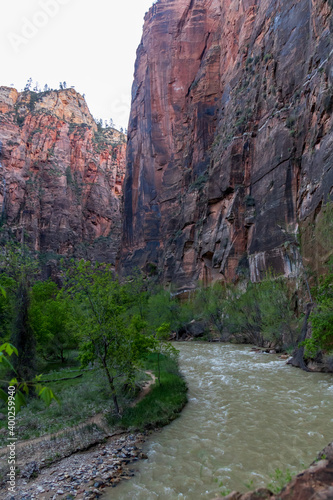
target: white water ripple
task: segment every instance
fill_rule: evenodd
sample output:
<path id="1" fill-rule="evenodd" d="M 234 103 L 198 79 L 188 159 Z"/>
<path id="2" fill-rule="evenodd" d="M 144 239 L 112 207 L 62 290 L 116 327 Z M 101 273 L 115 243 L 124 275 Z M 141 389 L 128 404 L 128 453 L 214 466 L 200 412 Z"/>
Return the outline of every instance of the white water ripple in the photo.
<path id="1" fill-rule="evenodd" d="M 245 484 L 251 483 L 251 488 L 267 485 L 271 480 L 270 475 L 278 468 L 297 472 L 313 461 L 316 455 L 332 438 L 332 414 L 333 388 L 331 375 L 306 373 L 288 366 L 273 355 L 266 356 L 254 353 L 247 347 L 222 344 L 186 343 L 179 345 L 181 367 L 189 387 L 189 401 L 180 418 L 149 438 L 144 449 L 149 458 L 135 465 L 137 470 L 134 478 L 117 486 L 104 495 L 103 499 L 122 500 L 184 500 L 211 499 L 225 488 L 247 491 Z"/>

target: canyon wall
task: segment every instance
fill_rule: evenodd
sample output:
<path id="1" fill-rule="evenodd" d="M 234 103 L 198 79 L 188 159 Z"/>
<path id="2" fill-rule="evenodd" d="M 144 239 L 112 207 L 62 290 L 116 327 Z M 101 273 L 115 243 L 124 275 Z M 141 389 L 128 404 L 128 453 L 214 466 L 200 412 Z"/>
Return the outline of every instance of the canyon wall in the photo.
<path id="1" fill-rule="evenodd" d="M 208 282 L 219 280 L 235 281 L 244 275 L 256 282 L 270 268 L 287 276 L 295 275 L 302 265 L 299 251 L 301 246 L 305 264 L 319 267 L 327 251 L 314 241 L 314 228 L 323 206 L 332 195 L 333 177 L 333 138 L 332 129 L 333 89 L 333 1 L 329 0 L 159 0 L 146 15 L 142 40 L 137 52 L 127 151 L 127 170 L 124 186 L 124 227 L 119 269 L 126 273 L 135 266 L 157 271 L 164 283 L 174 282 L 178 289 L 193 288 L 198 279 Z"/>
<path id="2" fill-rule="evenodd" d="M 113 129 L 98 129 L 83 97 L 73 89 L 38 93 L 28 92 L 18 93 L 14 88 L 0 87 L 0 139 L 1 143 L 0 162 L 0 195 L 1 225 L 3 234 L 9 231 L 19 240 L 23 240 L 43 256 L 46 261 L 55 260 L 61 255 L 80 257 L 111 263 L 115 262 L 121 235 L 121 206 L 122 184 L 125 173 L 126 139 L 124 135 Z"/>

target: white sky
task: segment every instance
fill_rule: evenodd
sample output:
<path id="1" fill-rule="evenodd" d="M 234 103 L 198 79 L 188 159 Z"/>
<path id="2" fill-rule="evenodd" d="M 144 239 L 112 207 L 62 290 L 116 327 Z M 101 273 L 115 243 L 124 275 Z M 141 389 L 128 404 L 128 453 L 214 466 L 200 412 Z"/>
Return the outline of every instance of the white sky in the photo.
<path id="1" fill-rule="evenodd" d="M 29 76 L 43 88 L 46 83 L 53 88 L 59 88 L 59 81 L 66 81 L 68 87 L 75 86 L 76 90 L 85 95 L 87 103 L 94 117 L 106 119 L 113 118 L 116 127 L 127 128 L 136 51 L 141 38 L 144 14 L 153 3 L 153 0 L 8 0 L 1 3 L 1 25 L 0 42 L 1 70 L 0 85 L 14 85 L 19 91 L 23 89 Z"/>

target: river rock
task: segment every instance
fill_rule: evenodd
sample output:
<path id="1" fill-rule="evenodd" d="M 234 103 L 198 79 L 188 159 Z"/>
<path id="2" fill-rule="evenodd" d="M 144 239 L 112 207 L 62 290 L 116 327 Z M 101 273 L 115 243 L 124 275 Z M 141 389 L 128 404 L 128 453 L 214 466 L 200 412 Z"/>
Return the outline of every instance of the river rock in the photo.
<path id="1" fill-rule="evenodd" d="M 192 320 L 188 326 L 187 329 L 189 334 L 195 338 L 201 337 L 205 334 L 206 328 L 205 322 Z"/>
<path id="2" fill-rule="evenodd" d="M 201 337 L 205 334 L 206 330 L 206 325 L 203 321 L 199 321 L 193 320 L 191 322 L 181 327 L 178 331 L 177 338 L 181 338 L 183 340 L 189 340 L 192 338 L 197 338 Z"/>

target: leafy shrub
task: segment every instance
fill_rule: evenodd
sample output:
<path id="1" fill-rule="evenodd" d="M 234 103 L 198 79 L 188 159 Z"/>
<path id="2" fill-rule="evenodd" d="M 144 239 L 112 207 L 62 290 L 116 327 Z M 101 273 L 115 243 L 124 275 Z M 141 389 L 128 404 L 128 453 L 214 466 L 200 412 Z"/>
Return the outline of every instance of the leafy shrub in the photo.
<path id="1" fill-rule="evenodd" d="M 295 343 L 298 324 L 291 310 L 287 284 L 282 278 L 274 278 L 269 275 L 266 279 L 259 283 L 250 283 L 244 293 L 240 293 L 234 290 L 232 295 L 229 299 L 226 310 L 226 325 L 230 332 L 235 336 L 236 340 L 245 340 L 251 343 L 263 346 L 267 343 L 273 344 L 275 348 L 280 349 L 288 345 Z"/>
<path id="2" fill-rule="evenodd" d="M 325 277 L 322 277 L 315 293 L 316 302 L 317 306 L 311 314 L 310 318 L 312 326 L 312 337 L 304 342 L 305 348 L 305 355 L 313 358 L 320 349 L 330 352 L 333 352 L 333 273 L 331 273 Z"/>
<path id="3" fill-rule="evenodd" d="M 295 124 L 296 120 L 296 117 L 294 116 L 289 116 L 286 121 L 285 124 L 286 122 L 286 127 L 290 129 L 292 129 Z"/>
<path id="4" fill-rule="evenodd" d="M 256 203 L 255 204 L 255 199 L 250 195 L 248 195 L 245 197 L 245 201 L 246 207 L 254 207 Z"/>

